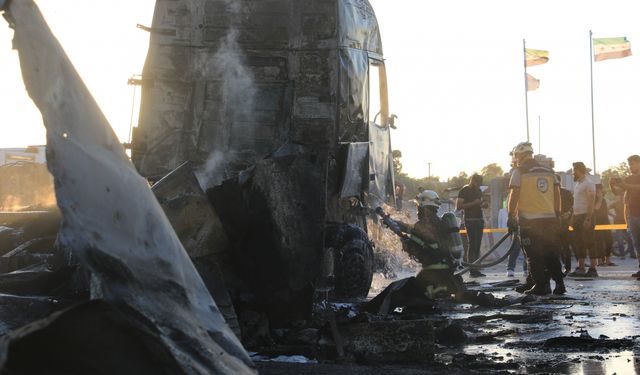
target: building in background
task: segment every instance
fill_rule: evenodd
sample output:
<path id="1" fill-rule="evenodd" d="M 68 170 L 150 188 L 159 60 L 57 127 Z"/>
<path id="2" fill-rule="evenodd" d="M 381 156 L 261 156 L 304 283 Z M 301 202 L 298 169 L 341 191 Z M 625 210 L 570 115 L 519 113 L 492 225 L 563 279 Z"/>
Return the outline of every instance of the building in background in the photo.
<path id="1" fill-rule="evenodd" d="M 20 163 L 26 162 L 42 164 L 46 164 L 45 146 L 29 146 L 25 148 L 0 148 L 0 165 Z"/>

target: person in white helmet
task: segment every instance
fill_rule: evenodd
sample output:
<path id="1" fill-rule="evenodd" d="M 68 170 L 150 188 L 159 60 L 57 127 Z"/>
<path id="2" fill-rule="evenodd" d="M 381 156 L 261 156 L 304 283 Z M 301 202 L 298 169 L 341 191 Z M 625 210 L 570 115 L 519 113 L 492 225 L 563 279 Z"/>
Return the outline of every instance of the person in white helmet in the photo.
<path id="1" fill-rule="evenodd" d="M 375 209 L 376 214 L 380 215 L 384 224 L 402 238 L 402 249 L 423 266 L 420 272 L 405 285 L 411 292 L 431 298 L 449 297 L 454 296 L 459 299 L 464 297 L 464 284 L 461 276 L 453 274 L 458 265 L 463 251 L 457 220 L 451 211 L 446 213 L 441 217 L 437 215 L 441 204 L 440 198 L 434 190 L 424 190 L 418 194 L 413 202 L 417 204 L 418 214 L 418 221 L 412 224 L 392 219 L 379 207 Z"/>
<path id="2" fill-rule="evenodd" d="M 451 234 L 451 229 L 437 214 L 441 202 L 437 193 L 431 190 L 424 190 L 417 195 L 415 199 L 417 206 L 418 221 L 412 224 L 394 221 L 400 231 L 410 235 L 411 240 L 405 239 L 403 243 L 403 250 L 420 263 L 422 268 L 416 277 L 417 286 L 426 287 L 432 297 L 442 293 L 446 295 L 454 294 L 458 295 L 463 291 L 462 278 L 453 276 L 453 267 L 448 238 Z"/>
<path id="3" fill-rule="evenodd" d="M 554 294 L 562 294 L 566 293 L 559 257 L 556 251 L 554 240 L 559 226 L 558 221 L 560 214 L 560 185 L 553 169 L 543 166 L 533 158 L 533 148 L 529 142 L 522 142 L 515 146 L 511 153 L 517 164 L 517 168 L 513 171 L 509 184 L 510 193 L 508 203 L 508 226 L 510 231 L 519 233 L 521 245 L 526 255 L 530 277 L 527 281 L 527 288 L 524 292 L 528 294 L 543 295 L 550 293 L 549 275 L 555 282 Z"/>
<path id="4" fill-rule="evenodd" d="M 409 255 L 421 263 L 423 269 L 430 268 L 437 268 L 441 265 L 449 262 L 449 256 L 448 249 L 445 248 L 447 241 L 445 237 L 447 233 L 440 218 L 437 213 L 441 203 L 440 199 L 437 193 L 431 190 L 424 190 L 417 195 L 414 201 L 417 205 L 418 221 L 412 224 L 396 221 L 401 231 L 419 238 L 424 244 L 424 246 L 415 241 L 403 241 L 403 248 Z"/>
<path id="5" fill-rule="evenodd" d="M 437 212 L 441 204 L 440 198 L 437 193 L 431 190 L 424 190 L 416 196 L 415 201 L 417 208 L 418 221 L 412 224 L 396 221 L 402 231 L 418 237 L 428 245 L 433 246 L 437 246 L 438 240 L 439 223 L 440 221 Z M 405 247 L 405 251 L 417 260 L 424 265 L 429 263 L 429 260 L 425 259 L 428 255 L 421 246 L 413 242 L 406 242 L 403 246 Z"/>

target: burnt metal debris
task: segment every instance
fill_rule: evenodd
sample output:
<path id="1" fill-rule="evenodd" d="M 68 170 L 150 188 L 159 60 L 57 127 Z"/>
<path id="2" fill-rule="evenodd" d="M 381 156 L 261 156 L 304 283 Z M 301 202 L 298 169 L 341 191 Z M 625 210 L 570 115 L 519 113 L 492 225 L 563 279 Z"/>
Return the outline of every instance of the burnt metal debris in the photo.
<path id="1" fill-rule="evenodd" d="M 147 184 L 130 162 L 108 123 L 50 31 L 33 0 L 11 1 L 8 9 L 14 33 L 14 47 L 19 53 L 23 77 L 28 93 L 42 113 L 47 131 L 47 162 L 55 181 L 57 204 L 63 216 L 57 239 L 59 248 L 66 249 L 79 259 L 87 281 L 90 298 L 104 300 L 113 309 L 127 318 L 130 324 L 139 327 L 141 350 L 163 352 L 162 360 L 180 373 L 252 373 L 252 363 L 239 341 L 229 328 Z M 33 322 L 14 336 L 6 336 L 0 349 L 2 361 L 1 366 L 5 371 L 31 371 L 11 356 L 34 331 L 56 328 L 56 322 L 67 319 L 66 314 L 85 314 L 81 307 L 60 312 L 57 320 Z M 62 360 L 50 371 L 65 371 L 73 368 L 73 373 L 91 373 L 99 364 Z M 96 336 L 84 337 L 81 332 L 76 332 L 89 341 L 79 340 L 89 347 L 102 339 Z M 119 336 L 112 347 L 119 346 L 124 338 Z"/>

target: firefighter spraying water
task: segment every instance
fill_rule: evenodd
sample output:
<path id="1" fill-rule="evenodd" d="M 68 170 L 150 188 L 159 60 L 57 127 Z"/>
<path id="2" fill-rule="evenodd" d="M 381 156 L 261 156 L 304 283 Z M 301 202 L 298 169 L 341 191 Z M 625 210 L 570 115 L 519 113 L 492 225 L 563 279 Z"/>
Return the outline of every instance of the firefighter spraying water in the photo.
<path id="1" fill-rule="evenodd" d="M 394 220 L 379 207 L 374 211 L 379 215 L 386 226 L 403 240 L 403 250 L 422 265 L 422 269 L 415 278 L 416 284 L 425 295 L 430 298 L 453 296 L 458 300 L 464 300 L 475 299 L 473 294 L 466 293 L 461 275 L 472 269 L 479 269 L 492 266 L 505 260 L 513 249 L 513 242 L 505 254 L 498 259 L 487 263 L 480 263 L 491 254 L 507 239 L 511 237 L 511 233 L 506 234 L 485 254 L 472 264 L 462 261 L 464 251 L 457 219 L 451 211 L 439 216 L 437 212 L 441 204 L 438 194 L 430 190 L 424 190 L 415 197 L 418 211 L 418 222 L 410 224 Z"/>
<path id="2" fill-rule="evenodd" d="M 410 224 L 394 220 L 379 207 L 375 211 L 381 217 L 384 224 L 403 239 L 403 250 L 422 265 L 422 269 L 416 277 L 428 297 L 433 298 L 454 295 L 459 298 L 463 289 L 461 275 L 454 275 L 455 271 L 462 268 L 463 246 L 455 216 L 449 212 L 440 217 L 436 214 L 441 203 L 437 193 L 430 190 L 424 190 L 415 197 L 418 208 L 418 222 Z"/>

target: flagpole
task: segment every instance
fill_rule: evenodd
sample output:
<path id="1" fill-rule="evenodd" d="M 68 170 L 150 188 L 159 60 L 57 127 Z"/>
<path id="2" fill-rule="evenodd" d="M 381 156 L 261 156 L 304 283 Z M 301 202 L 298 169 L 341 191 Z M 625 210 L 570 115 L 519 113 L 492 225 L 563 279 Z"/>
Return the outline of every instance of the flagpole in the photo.
<path id="1" fill-rule="evenodd" d="M 526 120 L 527 142 L 531 141 L 530 140 L 529 129 L 529 121 L 528 100 L 528 84 L 527 75 L 526 54 L 526 43 L 524 38 L 523 41 L 523 51 L 524 71 L 525 93 L 525 102 Z"/>
<path id="2" fill-rule="evenodd" d="M 589 33 L 590 45 L 590 67 L 591 89 L 591 111 L 592 133 L 592 141 L 593 163 L 593 172 L 594 176 L 597 172 L 596 165 L 596 155 L 595 136 L 595 132 L 594 109 L 594 101 L 593 78 L 593 43 L 592 32 L 590 29 Z"/>
<path id="3" fill-rule="evenodd" d="M 538 116 L 538 138 L 539 142 L 538 147 L 538 153 L 541 154 L 542 154 L 541 149 L 541 118 L 539 114 Z"/>

